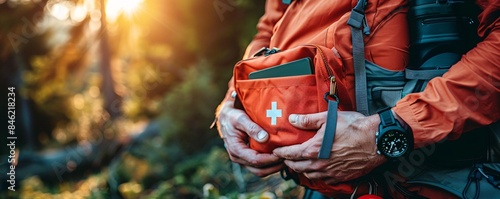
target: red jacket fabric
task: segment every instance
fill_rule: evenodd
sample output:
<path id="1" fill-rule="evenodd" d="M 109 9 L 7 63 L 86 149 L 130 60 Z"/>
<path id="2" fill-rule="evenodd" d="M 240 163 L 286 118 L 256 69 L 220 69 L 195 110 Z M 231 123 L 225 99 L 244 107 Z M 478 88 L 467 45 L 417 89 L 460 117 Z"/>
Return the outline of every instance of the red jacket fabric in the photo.
<path id="1" fill-rule="evenodd" d="M 433 79 L 428 85 L 425 91 L 409 95 L 398 102 L 394 110 L 412 129 L 415 139 L 415 147 L 420 147 L 430 143 L 435 143 L 445 138 L 456 139 L 465 131 L 500 120 L 500 0 L 478 0 L 477 4 L 484 10 L 479 16 L 480 23 L 477 34 L 484 39 L 475 48 L 470 51 L 442 77 Z M 244 57 L 248 57 L 263 47 L 276 47 L 282 50 L 288 49 L 302 44 L 318 44 L 331 48 L 335 47 L 340 55 L 348 78 L 353 78 L 353 71 L 350 28 L 347 24 L 351 9 L 356 5 L 357 0 L 348 1 L 340 0 L 317 1 L 313 0 L 297 0 L 288 5 L 283 4 L 280 0 L 267 0 L 266 9 L 257 26 L 258 32 L 248 47 Z M 407 8 L 405 0 L 368 0 L 366 17 L 372 33 L 365 37 L 365 58 L 387 69 L 394 70 L 403 70 L 408 63 L 408 31 L 406 19 Z M 350 87 L 350 92 L 354 102 L 354 87 Z"/>

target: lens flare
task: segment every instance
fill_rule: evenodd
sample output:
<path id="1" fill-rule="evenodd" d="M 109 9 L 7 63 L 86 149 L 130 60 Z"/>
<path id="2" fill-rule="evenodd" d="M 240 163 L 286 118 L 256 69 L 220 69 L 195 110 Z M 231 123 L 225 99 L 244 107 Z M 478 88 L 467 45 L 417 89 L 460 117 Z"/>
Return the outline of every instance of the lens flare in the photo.
<path id="1" fill-rule="evenodd" d="M 143 1 L 144 0 L 108 0 L 106 5 L 106 9 L 107 19 L 110 21 L 115 21 L 118 16 L 122 14 L 124 14 L 128 16 L 130 16 L 135 13 L 140 6 Z"/>

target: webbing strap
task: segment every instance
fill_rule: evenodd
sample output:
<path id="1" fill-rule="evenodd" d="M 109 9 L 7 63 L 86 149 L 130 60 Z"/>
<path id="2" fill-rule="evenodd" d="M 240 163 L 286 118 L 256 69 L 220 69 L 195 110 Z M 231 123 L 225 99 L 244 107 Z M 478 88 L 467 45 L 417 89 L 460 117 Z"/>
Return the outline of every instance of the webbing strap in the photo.
<path id="1" fill-rule="evenodd" d="M 355 81 L 355 85 L 356 107 L 357 111 L 365 115 L 369 115 L 368 102 L 367 89 L 365 64 L 364 47 L 363 33 L 361 27 L 365 19 L 364 8 L 367 0 L 359 0 L 356 6 L 351 12 L 351 14 L 347 24 L 350 25 L 352 40 L 352 44 L 353 58 Z"/>
<path id="2" fill-rule="evenodd" d="M 419 70 L 405 69 L 405 78 L 408 79 L 428 80 L 429 80 L 435 77 L 442 76 L 446 71 L 447 73 L 448 69 L 437 69 L 423 70 Z"/>
<path id="3" fill-rule="evenodd" d="M 337 124 L 338 112 L 337 114 L 338 104 L 338 100 L 336 101 L 332 100 L 328 100 L 328 106 L 327 119 L 326 123 L 325 132 L 320 149 L 318 156 L 319 159 L 329 159 L 330 157 L 331 151 L 335 138 Z"/>

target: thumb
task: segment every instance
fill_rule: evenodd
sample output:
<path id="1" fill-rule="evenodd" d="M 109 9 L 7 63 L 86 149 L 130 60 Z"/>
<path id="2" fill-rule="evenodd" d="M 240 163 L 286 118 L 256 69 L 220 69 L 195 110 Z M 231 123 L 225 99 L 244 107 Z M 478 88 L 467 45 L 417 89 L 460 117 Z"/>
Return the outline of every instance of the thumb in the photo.
<path id="1" fill-rule="evenodd" d="M 316 130 L 320 128 L 321 128 L 322 124 L 324 124 L 326 120 L 326 112 L 320 112 L 322 113 L 307 114 L 303 115 L 297 114 L 291 114 L 288 119 L 291 124 L 296 127 L 301 129 L 310 130 Z"/>
<path id="2" fill-rule="evenodd" d="M 306 141 L 300 144 L 281 147 L 277 148 L 273 150 L 273 154 L 281 158 L 292 160 L 317 159 L 320 148 L 321 142 L 323 138 L 323 133 L 319 133 L 321 132 L 325 132 L 320 129 L 313 137 Z"/>
<path id="3" fill-rule="evenodd" d="M 238 128 L 245 132 L 251 137 L 258 142 L 263 143 L 267 142 L 269 138 L 269 134 L 264 130 L 257 124 L 250 120 L 247 115 L 242 115 L 239 119 L 239 123 Z"/>

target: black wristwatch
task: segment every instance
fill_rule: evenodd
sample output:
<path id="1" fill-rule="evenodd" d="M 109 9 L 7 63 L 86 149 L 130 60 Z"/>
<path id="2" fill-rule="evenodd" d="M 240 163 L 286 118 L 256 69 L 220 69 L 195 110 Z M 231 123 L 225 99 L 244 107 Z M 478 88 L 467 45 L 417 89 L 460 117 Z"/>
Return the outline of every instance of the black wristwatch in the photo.
<path id="1" fill-rule="evenodd" d="M 395 160 L 400 157 L 407 155 L 413 148 L 413 134 L 409 131 L 403 128 L 399 122 L 395 118 L 391 110 L 392 107 L 388 107 L 378 111 L 381 121 L 378 132 L 376 132 L 376 137 L 377 153 L 386 156 L 390 160 Z"/>

